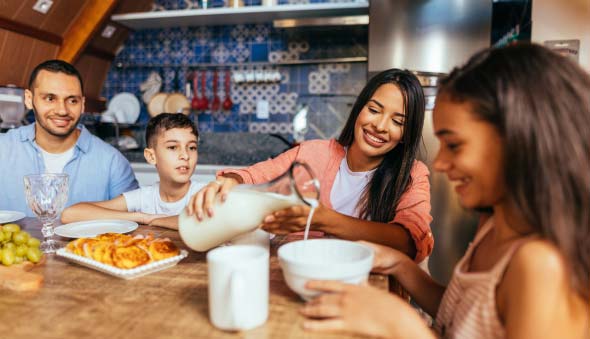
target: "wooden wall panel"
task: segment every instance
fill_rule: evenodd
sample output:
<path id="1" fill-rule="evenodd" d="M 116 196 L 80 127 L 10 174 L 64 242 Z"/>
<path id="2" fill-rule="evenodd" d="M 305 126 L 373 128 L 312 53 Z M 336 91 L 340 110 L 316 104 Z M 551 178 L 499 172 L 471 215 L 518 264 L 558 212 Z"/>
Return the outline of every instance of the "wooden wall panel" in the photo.
<path id="1" fill-rule="evenodd" d="M 117 4 L 117 0 L 87 0 L 85 6 L 82 11 L 64 35 L 64 39 L 57 58 L 74 63 L 82 53 L 84 49 L 104 22 L 109 18 L 112 11 Z"/>
<path id="2" fill-rule="evenodd" d="M 57 35 L 62 36 L 78 16 L 84 6 L 85 1 L 68 0 L 66 1 L 54 1 L 52 7 L 46 15 L 33 10 L 33 6 L 37 0 L 5 0 L 0 2 L 5 2 L 4 6 L 0 6 L 0 10 L 4 16 L 12 20 L 23 24 L 32 26 Z"/>
<path id="3" fill-rule="evenodd" d="M 8 33 L 9 32 L 0 28 L 0 59 L 2 59 L 2 55 L 4 50 L 4 48 Z"/>
<path id="4" fill-rule="evenodd" d="M 0 85 L 11 83 L 24 88 L 27 84 L 29 75 L 33 67 L 44 60 L 56 58 L 67 39 L 64 39 L 82 14 L 86 6 L 89 2 L 81 0 L 56 0 L 47 14 L 41 14 L 31 9 L 37 0 L 0 0 Z M 84 80 L 86 96 L 88 100 L 100 98 L 100 93 L 117 50 L 123 45 L 129 34 L 129 29 L 107 19 L 95 32 L 86 49 L 77 59 L 74 64 L 81 71 Z M 115 0 L 116 4 L 112 12 L 117 14 L 124 13 L 149 11 L 155 0 Z M 105 38 L 100 35 L 107 23 L 116 27 L 115 34 L 110 38 Z"/>
<path id="5" fill-rule="evenodd" d="M 48 43 L 23 35 L 0 29 L 0 40 L 2 43 L 0 50 L 0 84 L 13 84 L 22 87 L 26 87 L 31 70 L 39 63 L 47 59 L 55 58 L 58 52 L 59 46 Z"/>
<path id="6" fill-rule="evenodd" d="M 123 45 L 129 34 L 129 29 L 122 25 L 112 21 L 106 21 L 96 33 L 91 41 L 90 40 L 89 46 L 93 49 L 103 51 L 111 54 L 114 56 L 119 48 L 119 47 Z M 115 33 L 109 38 L 102 37 L 101 35 L 103 31 L 108 25 L 115 27 Z"/>
<path id="7" fill-rule="evenodd" d="M 31 56 L 25 69 L 25 86 L 28 86 L 28 81 L 31 73 L 34 68 L 39 64 L 47 60 L 56 58 L 58 54 L 59 50 L 59 46 L 54 45 L 43 41 L 36 40 L 32 46 L 31 52 Z"/>
<path id="8" fill-rule="evenodd" d="M 75 66 L 81 74 L 84 82 L 85 92 L 85 96 L 89 98 L 99 98 L 102 88 L 107 76 L 108 70 L 109 72 L 111 62 L 98 57 L 86 54 L 83 54 L 75 64 Z"/>
<path id="9" fill-rule="evenodd" d="M 143 12 L 150 11 L 155 0 L 122 0 L 114 10 L 114 14 L 118 14 L 138 12 Z"/>
<path id="10" fill-rule="evenodd" d="M 28 1 L 10 0 L 2 0 L 4 1 L 0 1 L 0 16 L 8 19 L 12 19 L 15 14 L 19 12 L 19 10 L 25 6 L 27 6 L 26 5 Z"/>

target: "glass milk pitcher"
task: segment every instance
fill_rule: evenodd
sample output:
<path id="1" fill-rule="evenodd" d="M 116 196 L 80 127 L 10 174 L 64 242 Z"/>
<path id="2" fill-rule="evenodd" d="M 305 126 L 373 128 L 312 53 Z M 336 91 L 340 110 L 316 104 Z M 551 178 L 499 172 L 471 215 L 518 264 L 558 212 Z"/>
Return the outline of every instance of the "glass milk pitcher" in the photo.
<path id="1" fill-rule="evenodd" d="M 235 187 L 228 193 L 226 201 L 221 203 L 218 199 L 213 208 L 213 218 L 205 214 L 204 219 L 199 222 L 195 216 L 186 216 L 186 208 L 179 216 L 179 232 L 182 239 L 187 246 L 196 251 L 206 251 L 230 240 L 241 234 L 255 230 L 262 222 L 264 217 L 275 211 L 299 204 L 316 205 L 319 200 L 320 191 L 319 182 L 313 174 L 310 168 L 306 163 L 294 162 L 286 172 L 270 182 L 256 185 L 239 185 Z"/>

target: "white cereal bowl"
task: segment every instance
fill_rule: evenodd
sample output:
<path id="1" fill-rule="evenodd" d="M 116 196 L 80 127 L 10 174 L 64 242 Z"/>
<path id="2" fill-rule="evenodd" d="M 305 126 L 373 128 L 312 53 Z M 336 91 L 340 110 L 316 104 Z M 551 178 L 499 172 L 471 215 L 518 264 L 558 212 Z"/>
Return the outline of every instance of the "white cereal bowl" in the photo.
<path id="1" fill-rule="evenodd" d="M 332 239 L 315 239 L 297 241 L 285 244 L 278 249 L 279 262 L 287 285 L 305 300 L 310 300 L 322 292 L 309 290 L 304 287 L 308 280 L 335 280 L 353 284 L 358 284 L 366 280 L 372 267 L 374 254 L 372 249 L 359 243 L 344 240 Z"/>

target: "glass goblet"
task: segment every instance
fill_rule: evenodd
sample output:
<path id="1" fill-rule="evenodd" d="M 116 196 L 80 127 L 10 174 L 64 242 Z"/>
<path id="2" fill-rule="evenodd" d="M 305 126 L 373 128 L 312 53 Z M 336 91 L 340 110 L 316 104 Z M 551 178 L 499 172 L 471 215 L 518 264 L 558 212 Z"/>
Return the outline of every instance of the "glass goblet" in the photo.
<path id="1" fill-rule="evenodd" d="M 51 239 L 54 234 L 54 223 L 64 208 L 68 198 L 68 184 L 69 178 L 67 174 L 47 174 L 40 174 L 26 175 L 24 178 L 25 194 L 28 205 L 42 223 L 42 232 L 44 239 L 40 246 L 41 251 L 45 253 L 53 253 L 58 249 L 66 245 L 62 242 Z"/>

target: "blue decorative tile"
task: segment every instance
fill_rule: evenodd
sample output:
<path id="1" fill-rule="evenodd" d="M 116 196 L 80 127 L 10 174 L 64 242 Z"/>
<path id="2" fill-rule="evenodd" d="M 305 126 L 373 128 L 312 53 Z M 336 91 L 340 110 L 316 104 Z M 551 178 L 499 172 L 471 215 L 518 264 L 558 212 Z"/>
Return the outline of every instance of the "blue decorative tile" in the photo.
<path id="1" fill-rule="evenodd" d="M 201 132 L 222 132 L 287 133 L 292 129 L 291 122 L 297 104 L 312 100 L 314 111 L 310 116 L 321 133 L 310 131 L 308 137 L 332 136 L 341 123 L 340 118 L 331 113 L 329 97 L 317 97 L 322 94 L 353 96 L 359 92 L 366 79 L 366 63 L 323 65 L 249 65 L 248 62 L 259 62 L 297 60 L 346 57 L 367 55 L 367 27 L 348 27 L 340 29 L 312 29 L 290 30 L 273 28 L 271 23 L 224 26 L 207 26 L 141 30 L 133 32 L 116 58 L 108 75 L 102 94 L 108 99 L 120 91 L 128 91 L 140 96 L 139 84 L 145 80 L 152 71 L 161 71 L 163 75 L 163 91 L 174 90 L 174 73 L 179 70 L 180 86 L 186 82 L 187 70 L 198 68 L 202 71 L 206 68 L 206 94 L 210 102 L 213 96 L 212 89 L 213 70 L 217 68 L 224 74 L 225 65 L 230 64 L 233 71 L 280 71 L 281 83 L 267 84 L 231 84 L 234 106 L 231 112 L 205 112 L 194 116 Z M 156 0 L 156 6 L 165 9 L 183 9 L 192 1 L 177 0 Z M 256 100 L 269 100 L 270 115 L 268 119 L 256 119 Z M 147 121 L 149 117 L 142 102 L 140 121 Z M 220 78 L 218 93 L 222 100 L 225 98 L 223 82 Z M 260 5 L 261 0 L 246 0 L 244 5 Z M 212 6 L 223 4 L 222 0 L 209 1 Z M 324 75 L 314 78 L 314 82 L 310 82 L 310 73 Z M 312 0 L 317 3 L 330 1 Z M 123 69 L 115 66 L 124 65 Z M 278 3 L 288 3 L 282 0 Z"/>
<path id="2" fill-rule="evenodd" d="M 251 61 L 256 62 L 268 61 L 268 44 L 266 43 L 253 43 L 251 46 Z"/>

